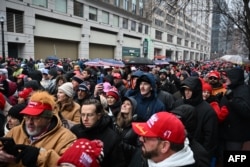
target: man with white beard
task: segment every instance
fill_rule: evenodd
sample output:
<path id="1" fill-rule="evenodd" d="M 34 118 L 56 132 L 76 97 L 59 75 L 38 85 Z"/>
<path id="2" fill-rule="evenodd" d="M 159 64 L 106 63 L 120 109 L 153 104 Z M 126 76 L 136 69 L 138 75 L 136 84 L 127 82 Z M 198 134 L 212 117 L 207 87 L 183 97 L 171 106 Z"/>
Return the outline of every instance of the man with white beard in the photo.
<path id="1" fill-rule="evenodd" d="M 57 162 L 60 157 L 76 138 L 76 136 L 67 129 L 63 127 L 61 122 L 58 116 L 54 115 L 53 108 L 54 110 L 55 102 L 54 97 L 45 91 L 39 91 L 33 93 L 27 106 L 19 113 L 24 115 L 22 124 L 13 128 L 7 133 L 5 137 L 9 137 L 13 139 L 16 144 L 12 151 L 17 148 L 18 152 L 14 155 L 7 151 L 9 148 L 2 147 L 0 142 L 0 164 L 4 163 L 8 166 L 12 166 L 19 167 L 23 166 L 30 167 L 53 166 L 57 166 Z"/>

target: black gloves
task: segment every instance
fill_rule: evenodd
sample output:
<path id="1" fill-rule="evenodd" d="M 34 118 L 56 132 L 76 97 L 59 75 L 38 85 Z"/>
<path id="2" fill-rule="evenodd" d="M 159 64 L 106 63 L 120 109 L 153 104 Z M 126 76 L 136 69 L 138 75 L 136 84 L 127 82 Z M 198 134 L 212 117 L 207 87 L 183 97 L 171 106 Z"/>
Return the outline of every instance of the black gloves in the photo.
<path id="1" fill-rule="evenodd" d="M 40 148 L 37 148 L 33 146 L 23 145 L 16 145 L 16 148 L 19 150 L 21 150 L 19 155 L 16 158 L 16 162 L 19 162 L 21 160 L 23 165 L 27 167 L 36 167 L 37 162 L 37 158 L 39 154 L 40 150 Z"/>

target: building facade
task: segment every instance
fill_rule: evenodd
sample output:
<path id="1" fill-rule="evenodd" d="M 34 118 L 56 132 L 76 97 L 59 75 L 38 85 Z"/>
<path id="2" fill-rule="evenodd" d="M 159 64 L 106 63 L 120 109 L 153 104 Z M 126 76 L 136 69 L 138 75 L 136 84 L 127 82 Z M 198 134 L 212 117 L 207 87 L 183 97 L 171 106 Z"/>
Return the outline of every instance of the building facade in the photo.
<path id="1" fill-rule="evenodd" d="M 16 57 L 39 59 L 44 59 L 50 55 L 55 55 L 61 58 L 81 59 L 104 58 L 110 58 L 121 59 L 125 56 L 133 56 L 146 57 L 151 59 L 158 58 L 169 58 L 173 60 L 200 60 L 209 59 L 211 34 L 211 20 L 209 14 L 188 14 L 181 12 L 173 13 L 169 10 L 165 10 L 161 9 L 162 4 L 157 6 L 150 0 L 2 0 L 0 3 L 0 15 L 5 17 L 4 28 L 4 40 L 5 52 L 8 57 Z M 190 5 L 189 10 L 191 11 L 194 6 Z"/>

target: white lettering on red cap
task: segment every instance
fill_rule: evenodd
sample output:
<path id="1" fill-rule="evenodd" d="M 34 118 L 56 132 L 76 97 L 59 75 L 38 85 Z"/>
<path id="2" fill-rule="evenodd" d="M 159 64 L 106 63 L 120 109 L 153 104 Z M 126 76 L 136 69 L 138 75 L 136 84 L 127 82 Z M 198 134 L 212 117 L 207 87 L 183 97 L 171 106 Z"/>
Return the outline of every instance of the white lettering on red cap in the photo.
<path id="1" fill-rule="evenodd" d="M 157 122 L 159 118 L 158 117 L 156 114 L 152 115 L 151 117 L 147 122 L 148 125 L 151 129 L 153 125 L 154 127 L 155 122 Z"/>
<path id="2" fill-rule="evenodd" d="M 165 139 L 166 138 L 169 138 L 171 135 L 172 131 L 168 130 L 166 130 L 163 135 Z"/>

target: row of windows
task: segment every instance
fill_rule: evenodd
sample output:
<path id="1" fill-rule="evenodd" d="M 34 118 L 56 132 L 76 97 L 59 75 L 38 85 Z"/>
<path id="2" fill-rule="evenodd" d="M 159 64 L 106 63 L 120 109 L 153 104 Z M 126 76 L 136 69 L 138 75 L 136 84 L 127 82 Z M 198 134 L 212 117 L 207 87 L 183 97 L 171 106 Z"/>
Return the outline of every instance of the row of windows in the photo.
<path id="1" fill-rule="evenodd" d="M 162 36 L 163 32 L 156 30 L 155 33 L 155 39 L 162 40 Z M 170 34 L 167 34 L 167 42 L 172 43 L 174 42 L 174 36 Z M 182 44 L 183 39 L 179 37 L 177 37 L 177 42 L 175 42 L 179 45 L 183 45 Z M 203 45 L 197 44 L 196 45 L 196 49 L 201 49 L 199 50 L 203 51 Z M 184 46 L 189 47 L 189 43 L 189 41 L 187 40 L 184 41 Z M 194 48 L 194 42 L 191 42 L 191 46 L 190 47 L 193 48 Z M 206 50 L 206 48 L 204 45 L 204 49 Z"/>
<path id="2" fill-rule="evenodd" d="M 21 11 L 13 10 L 11 9 L 7 9 L 7 30 L 8 32 L 23 33 L 23 16 L 25 14 Z M 119 22 L 120 17 L 116 15 L 113 15 L 113 19 L 111 21 L 110 17 L 109 19 L 110 13 L 106 12 L 107 11 L 102 11 L 102 23 L 106 24 L 110 24 L 116 27 L 120 27 Z M 148 34 L 149 31 L 149 27 L 146 25 L 141 24 L 143 23 L 138 23 L 135 21 L 131 21 L 131 25 L 130 29 L 133 31 L 136 31 L 142 33 Z M 91 7 L 89 7 L 89 19 L 95 21 L 97 21 L 97 8 Z M 122 21 L 122 28 L 127 29 L 129 29 L 128 24 L 129 26 L 129 20 L 125 18 L 123 18 Z M 79 4 L 78 9 L 81 8 Z M 143 25 L 144 27 L 144 33 L 143 30 Z M 80 10 L 78 11 L 82 11 L 82 12 L 84 11 Z"/>

